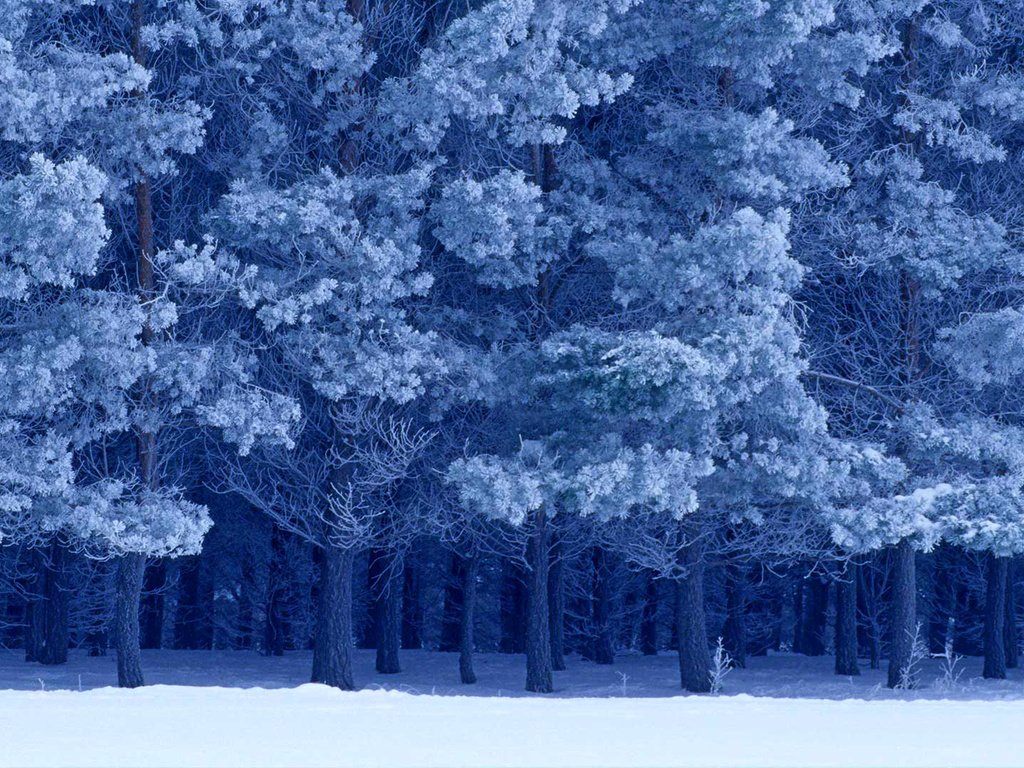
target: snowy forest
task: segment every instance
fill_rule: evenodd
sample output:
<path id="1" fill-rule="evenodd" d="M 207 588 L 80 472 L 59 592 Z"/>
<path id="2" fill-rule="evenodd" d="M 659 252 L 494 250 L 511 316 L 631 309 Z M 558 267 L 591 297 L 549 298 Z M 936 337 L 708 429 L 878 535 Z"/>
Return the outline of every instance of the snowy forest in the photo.
<path id="1" fill-rule="evenodd" d="M 302 679 L 349 691 L 371 683 L 358 660 L 372 658 L 374 682 L 400 684 L 409 659 L 431 654 L 431 684 L 465 694 L 500 660 L 515 670 L 515 691 L 557 695 L 582 668 L 652 663 L 675 693 L 716 693 L 764 658 L 820 658 L 843 680 L 872 672 L 896 692 L 933 684 L 929 664 L 969 664 L 979 692 L 1017 667 L 1024 605 L 1024 262 L 1024 4 L 1006 0 L 0 0 L 0 656 L 0 689 L 9 673 L 96 659 L 110 672 L 98 684 L 132 689 L 148 684 L 147 659 L 186 666 L 235 654 L 300 659 Z"/>

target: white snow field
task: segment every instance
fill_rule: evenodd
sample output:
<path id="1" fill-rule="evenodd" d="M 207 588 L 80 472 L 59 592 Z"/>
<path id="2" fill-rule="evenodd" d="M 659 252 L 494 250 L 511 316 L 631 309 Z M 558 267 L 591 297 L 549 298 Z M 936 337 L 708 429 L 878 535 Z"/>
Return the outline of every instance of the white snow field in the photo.
<path id="1" fill-rule="evenodd" d="M 405 673 L 389 676 L 372 676 L 372 652 L 357 652 L 357 673 L 366 689 L 352 694 L 302 682 L 308 672 L 308 652 L 271 660 L 247 652 L 144 652 L 151 687 L 130 691 L 107 687 L 113 682 L 113 659 L 74 655 L 68 665 L 52 669 L 22 662 L 17 654 L 0 652 L 0 689 L 0 715 L 0 766 L 587 766 L 1018 766 L 1024 764 L 1024 686 L 1019 669 L 1006 682 L 981 681 L 979 659 L 966 659 L 964 677 L 953 687 L 937 685 L 932 664 L 922 671 L 923 688 L 916 692 L 891 692 L 879 687 L 882 672 L 867 670 L 859 680 L 830 676 L 831 657 L 814 659 L 785 655 L 751 659 L 750 669 L 732 671 L 720 696 L 681 696 L 676 686 L 674 657 L 620 657 L 613 667 L 598 667 L 571 657 L 568 671 L 555 674 L 558 692 L 551 698 L 521 695 L 522 657 L 480 654 L 478 686 L 458 686 L 454 654 L 404 652 Z M 430 678 L 451 680 L 445 688 L 422 683 Z"/>

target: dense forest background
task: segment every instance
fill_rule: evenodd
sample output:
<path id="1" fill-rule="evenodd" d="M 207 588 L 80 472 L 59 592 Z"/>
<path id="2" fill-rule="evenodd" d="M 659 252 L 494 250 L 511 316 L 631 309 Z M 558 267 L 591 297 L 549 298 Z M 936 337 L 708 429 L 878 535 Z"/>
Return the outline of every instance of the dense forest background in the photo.
<path id="1" fill-rule="evenodd" d="M 376 648 L 378 672 L 399 672 L 402 648 L 453 650 L 463 683 L 473 683 L 475 650 L 526 654 L 526 690 L 548 693 L 568 653 L 611 664 L 617 652 L 677 653 L 682 688 L 712 691 L 723 662 L 777 650 L 834 657 L 837 675 L 887 663 L 889 687 L 913 688 L 924 655 L 983 654 L 985 677 L 1003 678 L 1019 657 L 1016 557 L 1024 552 L 1024 326 L 1021 246 L 1024 95 L 1024 8 L 1005 0 L 0 0 L 0 643 L 44 664 L 63 664 L 71 647 L 116 654 L 120 686 L 143 685 L 141 648 L 313 649 L 312 681 L 353 689 L 352 645 Z"/>

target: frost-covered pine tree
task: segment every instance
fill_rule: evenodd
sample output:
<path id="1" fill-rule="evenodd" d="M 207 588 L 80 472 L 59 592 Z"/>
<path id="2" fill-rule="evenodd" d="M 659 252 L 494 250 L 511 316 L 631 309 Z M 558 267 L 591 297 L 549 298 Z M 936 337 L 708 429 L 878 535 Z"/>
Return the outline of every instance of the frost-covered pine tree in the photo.
<path id="1" fill-rule="evenodd" d="M 171 241 L 164 183 L 175 175 L 177 158 L 194 153 L 201 143 L 206 112 L 152 68 L 147 56 L 155 46 L 148 25 L 184 10 L 179 5 L 154 7 L 143 1 L 110 8 L 75 3 L 61 6 L 31 1 L 11 3 L 4 18 L 5 76 L 9 78 L 3 148 L 6 168 L 4 284 L 17 313 L 27 320 L 33 311 L 48 312 L 15 333 L 4 371 L 24 381 L 7 383 L 27 402 L 21 418 L 44 427 L 43 416 L 57 427 L 46 460 L 63 471 L 49 482 L 48 498 L 34 505 L 31 526 L 37 534 L 62 534 L 93 558 L 118 558 L 115 630 L 120 685 L 134 687 L 143 683 L 138 647 L 138 607 L 146 558 L 197 552 L 210 523 L 205 508 L 186 499 L 176 484 L 183 440 L 193 439 L 195 427 L 216 427 L 245 450 L 258 434 L 286 442 L 295 407 L 249 385 L 250 360 L 229 338 L 206 325 L 215 308 L 244 275 L 210 246 L 191 247 Z M 34 428 L 22 460 L 46 468 L 34 454 L 50 428 Z M 56 165 L 44 157 L 69 158 Z M 30 301 L 41 291 L 46 303 Z"/>

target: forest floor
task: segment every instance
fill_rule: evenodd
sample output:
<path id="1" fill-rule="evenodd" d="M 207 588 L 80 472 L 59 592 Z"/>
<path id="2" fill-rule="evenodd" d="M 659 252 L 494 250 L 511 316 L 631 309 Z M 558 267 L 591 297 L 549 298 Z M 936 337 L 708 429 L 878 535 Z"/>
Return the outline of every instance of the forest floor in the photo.
<path id="1" fill-rule="evenodd" d="M 23 662 L 19 652 L 0 652 L 0 765 L 132 766 L 372 766 L 776 766 L 789 765 L 868 766 L 996 766 L 1024 764 L 1024 670 L 1011 670 L 1008 681 L 982 681 L 980 658 L 964 659 L 962 676 L 954 686 L 943 684 L 937 661 L 924 663 L 919 691 L 886 690 L 883 670 L 867 670 L 857 679 L 831 675 L 832 660 L 783 654 L 751 659 L 747 668 L 731 671 L 719 696 L 680 696 L 672 653 L 653 658 L 625 655 L 607 668 L 570 657 L 567 671 L 556 673 L 553 698 L 522 694 L 523 657 L 479 653 L 477 686 L 458 685 L 456 654 L 403 652 L 404 673 L 385 677 L 372 673 L 373 651 L 357 651 L 356 675 L 364 690 L 352 694 L 307 684 L 310 654 L 297 652 L 270 659 L 249 652 L 149 651 L 142 657 L 150 687 L 129 692 L 110 688 L 116 678 L 113 657 L 93 658 L 74 652 L 68 664 L 54 669 Z"/>

